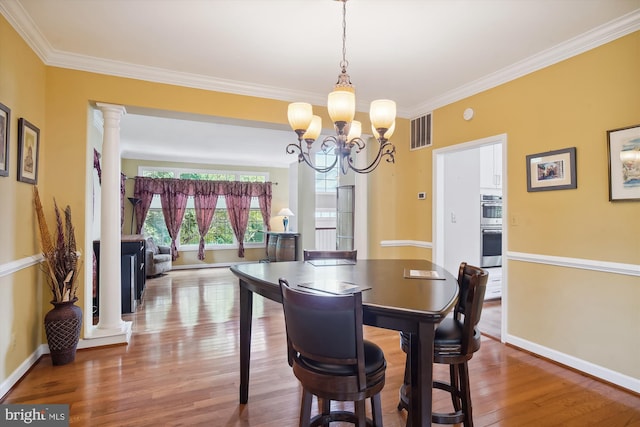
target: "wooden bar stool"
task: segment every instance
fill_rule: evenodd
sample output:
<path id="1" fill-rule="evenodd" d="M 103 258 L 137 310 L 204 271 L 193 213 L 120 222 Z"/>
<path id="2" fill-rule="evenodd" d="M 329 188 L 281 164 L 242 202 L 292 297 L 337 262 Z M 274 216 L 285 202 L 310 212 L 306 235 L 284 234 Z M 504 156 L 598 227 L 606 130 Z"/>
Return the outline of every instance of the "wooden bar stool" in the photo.
<path id="1" fill-rule="evenodd" d="M 290 287 L 285 279 L 279 279 L 280 284 L 286 329 L 288 352 L 288 362 L 303 388 L 299 426 L 326 426 L 335 421 L 349 422 L 361 427 L 369 426 L 382 427 L 382 414 L 380 394 L 385 382 L 386 361 L 382 349 L 375 344 L 363 339 L 362 320 L 362 292 L 340 295 L 319 294 Z M 355 412 L 341 411 L 331 411 L 330 405 L 332 401 L 354 401 Z M 322 412 L 311 419 L 311 406 L 313 395 L 317 396 Z M 366 419 L 365 399 L 371 399 L 372 419 Z"/>
<path id="2" fill-rule="evenodd" d="M 465 427 L 473 427 L 473 422 L 468 367 L 467 363 L 480 348 L 481 334 L 477 326 L 480 320 L 488 276 L 486 271 L 463 262 L 459 268 L 458 280 L 459 290 L 459 298 L 453 313 L 453 317 L 447 317 L 436 327 L 434 346 L 434 363 L 448 364 L 450 368 L 450 374 L 449 383 L 433 380 L 433 387 L 450 393 L 453 407 L 453 413 L 432 413 L 432 422 L 439 424 L 454 424 L 463 423 Z M 404 384 L 401 389 L 398 410 L 405 409 L 410 412 L 411 404 L 409 397 L 410 347 L 411 334 L 401 333 L 401 347 L 407 354 Z"/>

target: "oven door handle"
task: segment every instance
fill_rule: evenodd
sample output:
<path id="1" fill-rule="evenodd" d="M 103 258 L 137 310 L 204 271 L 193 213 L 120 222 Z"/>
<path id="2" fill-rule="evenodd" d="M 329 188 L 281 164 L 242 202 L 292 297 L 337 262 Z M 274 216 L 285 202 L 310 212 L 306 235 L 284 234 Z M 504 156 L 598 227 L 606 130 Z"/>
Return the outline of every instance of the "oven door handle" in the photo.
<path id="1" fill-rule="evenodd" d="M 502 230 L 500 229 L 481 229 L 482 233 L 489 234 L 501 234 L 502 232 Z"/>

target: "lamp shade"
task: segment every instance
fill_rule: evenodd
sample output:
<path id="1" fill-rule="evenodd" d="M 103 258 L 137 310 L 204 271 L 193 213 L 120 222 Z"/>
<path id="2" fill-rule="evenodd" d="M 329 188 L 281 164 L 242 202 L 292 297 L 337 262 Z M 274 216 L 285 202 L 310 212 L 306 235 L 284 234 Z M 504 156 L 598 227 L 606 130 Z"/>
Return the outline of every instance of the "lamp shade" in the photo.
<path id="1" fill-rule="evenodd" d="M 294 131 L 302 130 L 306 131 L 310 124 L 313 116 L 311 104 L 307 103 L 299 102 L 289 104 L 288 109 L 288 120 L 291 127 Z"/>
<path id="2" fill-rule="evenodd" d="M 355 116 L 355 93 L 344 90 L 334 90 L 333 92 L 329 93 L 327 107 L 328 105 L 328 111 L 331 119 L 334 123 L 339 122 L 351 122 Z"/>
<path id="3" fill-rule="evenodd" d="M 385 99 L 371 101 L 370 110 L 370 119 L 373 126 L 377 129 L 383 128 L 388 130 L 395 121 L 396 113 L 396 104 L 394 101 Z"/>
<path id="4" fill-rule="evenodd" d="M 278 212 L 277 216 L 295 216 L 293 212 L 288 208 L 283 208 Z"/>
<path id="5" fill-rule="evenodd" d="M 311 122 L 303 136 L 303 139 L 307 140 L 311 140 L 315 141 L 321 133 L 322 125 L 322 118 L 318 116 L 313 114 Z"/>
<path id="6" fill-rule="evenodd" d="M 360 138 L 362 132 L 361 129 L 362 127 L 360 122 L 355 120 L 351 122 L 351 123 L 348 135 L 347 136 L 347 141 L 350 141 L 355 138 Z"/>

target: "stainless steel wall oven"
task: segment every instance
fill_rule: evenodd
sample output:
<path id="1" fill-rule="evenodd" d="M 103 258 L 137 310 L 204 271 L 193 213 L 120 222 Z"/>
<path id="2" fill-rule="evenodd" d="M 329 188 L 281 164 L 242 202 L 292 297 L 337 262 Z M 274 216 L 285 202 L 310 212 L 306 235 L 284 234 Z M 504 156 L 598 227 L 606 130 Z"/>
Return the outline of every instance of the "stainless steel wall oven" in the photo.
<path id="1" fill-rule="evenodd" d="M 502 196 L 483 194 L 481 197 L 480 243 L 481 267 L 496 267 L 502 265 Z"/>

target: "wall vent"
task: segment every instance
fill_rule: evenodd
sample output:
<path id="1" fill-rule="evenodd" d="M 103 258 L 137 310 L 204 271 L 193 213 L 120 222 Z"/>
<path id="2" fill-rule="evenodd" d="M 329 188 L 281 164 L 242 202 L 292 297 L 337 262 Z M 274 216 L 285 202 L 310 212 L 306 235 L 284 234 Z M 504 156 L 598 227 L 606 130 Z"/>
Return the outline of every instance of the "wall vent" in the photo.
<path id="1" fill-rule="evenodd" d="M 410 149 L 413 150 L 429 146 L 432 144 L 432 112 L 425 115 L 411 120 L 411 132 Z"/>

